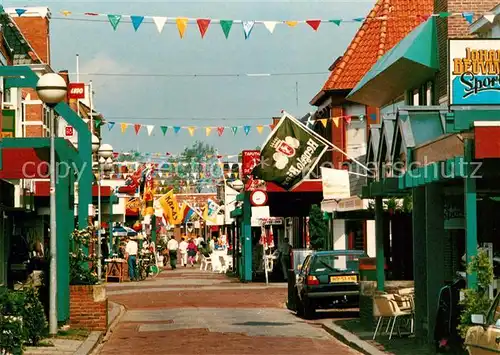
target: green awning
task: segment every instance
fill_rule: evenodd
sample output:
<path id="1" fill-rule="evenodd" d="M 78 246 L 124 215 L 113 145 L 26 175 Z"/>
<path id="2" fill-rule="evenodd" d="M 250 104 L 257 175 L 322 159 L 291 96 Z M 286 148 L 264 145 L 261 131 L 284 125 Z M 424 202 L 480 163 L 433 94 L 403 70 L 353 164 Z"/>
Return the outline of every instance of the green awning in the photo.
<path id="1" fill-rule="evenodd" d="M 382 57 L 374 65 L 347 97 L 348 100 L 376 107 L 381 107 L 395 99 L 407 90 L 417 88 L 432 77 L 439 68 L 437 36 L 435 18 L 431 17 L 430 19 L 418 26 Z"/>

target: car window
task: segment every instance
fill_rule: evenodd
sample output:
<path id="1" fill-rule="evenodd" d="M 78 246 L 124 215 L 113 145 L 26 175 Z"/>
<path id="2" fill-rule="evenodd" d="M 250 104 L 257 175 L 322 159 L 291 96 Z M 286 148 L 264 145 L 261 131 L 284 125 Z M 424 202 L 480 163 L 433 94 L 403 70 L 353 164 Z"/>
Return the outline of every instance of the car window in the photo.
<path id="1" fill-rule="evenodd" d="M 323 271 L 340 272 L 359 271 L 359 257 L 354 255 L 341 255 L 327 254 L 325 255 L 316 255 L 316 256 L 312 264 L 311 269 L 314 272 L 325 272 Z"/>
<path id="2" fill-rule="evenodd" d="M 500 328 L 500 293 L 498 293 L 493 302 L 488 313 L 487 318 L 487 324 L 491 324 L 498 328 Z"/>
<path id="3" fill-rule="evenodd" d="M 301 270 L 301 274 L 302 274 L 306 273 L 309 267 L 310 262 L 311 258 L 311 256 L 307 256 L 302 265 Z"/>

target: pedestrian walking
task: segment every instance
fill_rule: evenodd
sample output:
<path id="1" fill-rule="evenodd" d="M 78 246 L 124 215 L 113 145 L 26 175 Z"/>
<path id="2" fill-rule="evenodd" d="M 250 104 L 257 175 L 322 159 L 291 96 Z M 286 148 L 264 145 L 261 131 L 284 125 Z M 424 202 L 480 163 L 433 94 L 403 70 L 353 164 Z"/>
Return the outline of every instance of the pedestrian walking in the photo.
<path id="1" fill-rule="evenodd" d="M 187 257 L 188 257 L 187 253 L 188 243 L 185 239 L 185 237 L 182 237 L 182 240 L 179 246 L 179 249 L 181 257 L 181 265 L 185 267 L 187 266 Z"/>
<path id="2" fill-rule="evenodd" d="M 173 236 L 172 236 L 170 240 L 168 241 L 167 246 L 169 252 L 170 264 L 172 270 L 176 270 L 177 260 L 177 255 L 179 247 L 179 243 L 177 242 Z"/>
<path id="3" fill-rule="evenodd" d="M 137 280 L 136 269 L 138 246 L 137 242 L 133 240 L 131 240 L 129 236 L 126 237 L 125 256 L 128 264 L 128 268 L 130 281 L 134 281 Z"/>
<path id="4" fill-rule="evenodd" d="M 188 259 L 188 261 L 193 268 L 196 261 L 196 257 L 198 250 L 198 249 L 193 239 L 190 239 L 187 249 Z"/>
<path id="5" fill-rule="evenodd" d="M 282 244 L 280 245 L 279 250 L 279 256 L 281 263 L 282 271 L 284 276 L 284 280 L 287 281 L 288 279 L 288 269 L 291 268 L 291 258 L 292 248 L 290 244 L 289 243 L 289 239 L 285 238 Z"/>

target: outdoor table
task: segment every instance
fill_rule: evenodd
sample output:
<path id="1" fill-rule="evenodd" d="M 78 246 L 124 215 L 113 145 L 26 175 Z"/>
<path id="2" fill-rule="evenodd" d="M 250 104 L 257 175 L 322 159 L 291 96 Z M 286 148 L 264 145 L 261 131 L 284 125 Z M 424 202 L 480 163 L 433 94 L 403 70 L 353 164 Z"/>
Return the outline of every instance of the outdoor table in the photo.
<path id="1" fill-rule="evenodd" d="M 125 259 L 115 258 L 113 259 L 105 259 L 105 263 L 107 264 L 106 277 L 106 279 L 107 283 L 111 279 L 117 279 L 119 283 L 120 282 L 124 281 L 125 275 L 125 271 L 127 267 L 127 263 Z"/>
<path id="2" fill-rule="evenodd" d="M 227 266 L 228 265 L 230 261 L 231 257 L 227 254 L 227 249 L 221 249 L 219 250 L 214 250 L 212 254 L 211 253 L 212 263 L 212 269 L 215 270 L 219 270 L 222 266 L 220 262 L 219 258 L 221 255 L 224 259 Z"/>

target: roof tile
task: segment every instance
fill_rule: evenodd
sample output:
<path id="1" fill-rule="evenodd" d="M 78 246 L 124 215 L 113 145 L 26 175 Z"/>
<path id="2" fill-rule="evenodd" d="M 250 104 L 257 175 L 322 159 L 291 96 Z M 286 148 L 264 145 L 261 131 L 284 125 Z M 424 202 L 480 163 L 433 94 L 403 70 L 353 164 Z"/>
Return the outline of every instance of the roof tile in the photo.
<path id="1" fill-rule="evenodd" d="M 434 0 L 378 0 L 351 42 L 342 58 L 333 69 L 322 90 L 344 90 L 354 88 L 356 85 L 378 60 L 382 56 L 429 16 L 433 12 Z"/>

